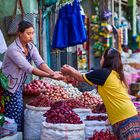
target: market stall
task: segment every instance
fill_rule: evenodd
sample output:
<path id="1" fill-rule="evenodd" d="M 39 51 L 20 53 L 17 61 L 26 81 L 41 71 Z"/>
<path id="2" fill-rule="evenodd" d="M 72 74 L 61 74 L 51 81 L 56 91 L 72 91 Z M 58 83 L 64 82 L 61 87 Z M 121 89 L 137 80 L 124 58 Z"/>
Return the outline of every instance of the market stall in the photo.
<path id="1" fill-rule="evenodd" d="M 69 135 L 69 131 L 73 131 L 74 138 L 78 138 L 82 140 L 87 139 L 93 136 L 94 137 L 93 133 L 95 130 L 99 133 L 103 133 L 102 130 L 103 129 L 108 131 L 103 131 L 107 133 L 109 138 L 112 134 L 111 126 L 106 122 L 107 116 L 106 111 L 102 101 L 99 95 L 95 89 L 89 92 L 81 92 L 75 87 L 62 81 L 53 80 L 48 78 L 41 80 L 33 80 L 30 84 L 25 85 L 24 90 L 27 94 L 38 94 L 38 96 L 27 103 L 24 113 L 25 124 L 24 130 L 24 134 L 25 140 L 39 140 L 40 138 L 43 140 L 49 137 L 55 139 L 56 137 L 60 137 L 60 139 L 66 137 L 66 133 L 64 128 L 67 128 L 67 137 L 71 137 L 71 132 Z M 58 136 L 54 136 L 53 130 L 57 128 L 59 132 L 55 134 Z M 64 135 L 59 135 L 60 131 L 64 131 Z M 77 133 L 75 132 L 80 130 L 81 134 Z M 59 126 L 60 123 L 64 124 Z M 83 124 L 80 126 L 81 122 Z M 74 120 L 74 116 L 76 117 Z"/>

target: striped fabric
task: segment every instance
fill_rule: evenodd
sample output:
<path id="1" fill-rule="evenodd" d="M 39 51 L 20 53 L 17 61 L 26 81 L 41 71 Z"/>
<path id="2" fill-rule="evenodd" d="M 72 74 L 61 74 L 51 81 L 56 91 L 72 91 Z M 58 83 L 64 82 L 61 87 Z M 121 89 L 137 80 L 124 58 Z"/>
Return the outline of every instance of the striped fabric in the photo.
<path id="1" fill-rule="evenodd" d="M 106 22 L 104 22 L 102 23 L 101 24 L 99 31 L 100 31 L 99 34 L 101 38 L 102 36 L 102 42 L 104 47 L 107 48 L 105 47 L 110 47 L 111 44 L 110 43 L 112 28 L 113 27 Z M 107 30 L 104 30 L 105 29 Z"/>
<path id="2" fill-rule="evenodd" d="M 118 140 L 140 140 L 140 118 L 138 116 L 134 116 L 134 117 L 129 118 L 123 121 L 117 123 L 113 125 L 113 129 L 114 133 L 116 136 Z"/>

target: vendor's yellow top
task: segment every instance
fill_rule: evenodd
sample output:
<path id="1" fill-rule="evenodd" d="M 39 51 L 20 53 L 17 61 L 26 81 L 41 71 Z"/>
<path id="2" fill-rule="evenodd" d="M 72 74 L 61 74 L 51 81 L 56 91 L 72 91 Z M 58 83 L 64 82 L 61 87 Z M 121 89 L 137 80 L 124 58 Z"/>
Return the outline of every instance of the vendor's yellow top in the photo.
<path id="1" fill-rule="evenodd" d="M 109 120 L 112 125 L 116 123 L 131 117 L 137 115 L 137 112 L 135 107 L 130 98 L 128 94 L 128 92 L 124 84 L 120 81 L 118 73 L 114 71 L 111 71 L 109 75 L 105 81 L 103 85 L 98 85 L 98 91 L 105 105 L 106 109 L 109 119 Z M 85 75 L 87 74 L 83 75 L 84 79 L 90 84 L 95 82 L 91 81 L 91 78 L 89 78 L 89 75 Z M 92 81 L 94 78 L 93 76 Z M 92 76 L 94 75 L 93 73 Z"/>

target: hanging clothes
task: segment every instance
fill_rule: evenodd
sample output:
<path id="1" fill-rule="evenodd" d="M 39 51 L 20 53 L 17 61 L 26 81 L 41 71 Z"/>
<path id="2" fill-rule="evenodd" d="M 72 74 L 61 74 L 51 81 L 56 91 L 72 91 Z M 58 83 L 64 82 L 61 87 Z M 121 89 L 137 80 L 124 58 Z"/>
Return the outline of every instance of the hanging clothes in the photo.
<path id="1" fill-rule="evenodd" d="M 71 4 L 67 4 L 60 9 L 59 10 L 59 16 L 55 27 L 53 39 L 52 46 L 54 48 L 62 49 L 65 48 L 72 46 L 79 45 L 77 44 L 82 44 L 87 40 L 87 36 L 84 21 L 84 19 L 80 12 L 80 4 L 78 0 L 73 0 L 75 1 Z"/>
<path id="2" fill-rule="evenodd" d="M 59 9 L 59 14 L 58 19 L 56 23 L 56 25 L 54 31 L 52 44 L 52 48 L 57 48 L 62 49 L 67 47 L 68 45 L 68 25 L 67 21 L 65 17 L 65 7 L 61 7 L 63 8 Z"/>
<path id="3" fill-rule="evenodd" d="M 85 27 L 84 21 L 80 11 L 81 9 L 80 10 L 80 5 L 78 0 L 75 0 L 73 3 L 72 10 L 73 10 L 72 14 L 68 17 L 69 25 L 70 29 L 69 27 L 69 39 L 70 43 L 69 41 L 69 46 L 74 46 L 79 44 L 83 44 L 86 41 L 87 37 Z"/>

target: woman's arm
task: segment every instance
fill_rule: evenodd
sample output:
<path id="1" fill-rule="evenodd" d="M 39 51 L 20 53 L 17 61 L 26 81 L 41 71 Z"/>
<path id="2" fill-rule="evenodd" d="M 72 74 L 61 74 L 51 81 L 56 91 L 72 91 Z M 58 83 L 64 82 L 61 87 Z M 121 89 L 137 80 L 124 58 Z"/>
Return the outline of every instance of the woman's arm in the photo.
<path id="1" fill-rule="evenodd" d="M 80 82 L 84 82 L 85 81 L 81 73 L 74 68 L 68 65 L 64 65 L 61 69 L 61 72 L 65 75 L 67 75 L 71 76 L 71 77 L 76 79 L 76 80 Z"/>

